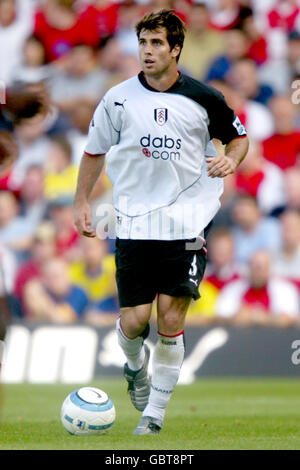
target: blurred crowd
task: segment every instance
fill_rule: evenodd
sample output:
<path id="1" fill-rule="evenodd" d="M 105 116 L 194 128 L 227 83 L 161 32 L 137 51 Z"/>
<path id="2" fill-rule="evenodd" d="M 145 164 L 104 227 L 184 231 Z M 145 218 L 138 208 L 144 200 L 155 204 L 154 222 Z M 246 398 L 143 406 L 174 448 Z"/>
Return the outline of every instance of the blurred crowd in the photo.
<path id="1" fill-rule="evenodd" d="M 249 154 L 234 175 L 226 178 L 221 210 L 216 217 L 208 238 L 208 264 L 205 277 L 200 287 L 201 298 L 190 306 L 186 321 L 191 324 L 231 323 L 237 325 L 270 325 L 284 327 L 300 324 L 300 0 L 125 0 L 118 2 L 106 0 L 0 0 L 0 87 L 5 99 L 0 100 L 0 289 L 0 307 L 8 312 L 13 319 L 62 323 L 85 321 L 98 326 L 112 324 L 119 312 L 115 281 L 114 240 L 80 238 L 74 226 L 72 205 L 80 160 L 86 143 L 89 126 L 96 106 L 108 88 L 140 72 L 134 23 L 146 13 L 164 8 L 173 8 L 186 23 L 187 33 L 179 66 L 180 70 L 219 89 L 247 129 L 250 140 Z M 111 203 L 111 186 L 106 176 L 101 174 L 92 195 L 95 219 L 100 203 Z M 7 154 L 14 164 L 1 167 L 1 158 Z M 222 151 L 219 141 L 215 144 Z"/>

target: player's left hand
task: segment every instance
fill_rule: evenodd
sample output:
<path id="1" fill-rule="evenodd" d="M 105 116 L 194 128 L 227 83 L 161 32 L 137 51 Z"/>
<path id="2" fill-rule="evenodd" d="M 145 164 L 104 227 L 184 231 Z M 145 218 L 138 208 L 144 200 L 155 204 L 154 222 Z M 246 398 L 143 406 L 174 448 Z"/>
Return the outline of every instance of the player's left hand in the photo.
<path id="1" fill-rule="evenodd" d="M 219 178 L 223 178 L 228 175 L 234 173 L 235 170 L 237 165 L 236 164 L 233 159 L 227 156 L 223 155 L 219 155 L 216 157 L 207 157 L 206 160 L 207 164 L 208 162 L 207 171 L 209 176 L 213 178 L 217 177 Z"/>

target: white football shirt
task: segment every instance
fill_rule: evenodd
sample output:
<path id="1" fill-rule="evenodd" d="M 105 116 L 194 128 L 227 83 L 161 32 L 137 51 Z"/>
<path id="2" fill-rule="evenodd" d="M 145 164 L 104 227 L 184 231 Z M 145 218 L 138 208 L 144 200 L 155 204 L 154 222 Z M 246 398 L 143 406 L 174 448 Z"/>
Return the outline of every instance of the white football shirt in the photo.
<path id="1" fill-rule="evenodd" d="M 107 154 L 106 172 L 113 186 L 113 200 L 117 216 L 116 233 L 119 238 L 169 240 L 194 238 L 200 235 L 219 209 L 220 205 L 219 199 L 223 191 L 223 179 L 207 177 L 205 156 L 216 156 L 216 151 L 210 139 L 217 138 L 225 144 L 235 138 L 246 136 L 246 131 L 234 113 L 227 105 L 222 95 L 217 90 L 187 76 L 182 74 L 173 86 L 165 92 L 160 92 L 150 87 L 141 71 L 139 75 L 123 82 L 109 90 L 98 105 L 91 123 L 85 152 L 90 155 Z"/>

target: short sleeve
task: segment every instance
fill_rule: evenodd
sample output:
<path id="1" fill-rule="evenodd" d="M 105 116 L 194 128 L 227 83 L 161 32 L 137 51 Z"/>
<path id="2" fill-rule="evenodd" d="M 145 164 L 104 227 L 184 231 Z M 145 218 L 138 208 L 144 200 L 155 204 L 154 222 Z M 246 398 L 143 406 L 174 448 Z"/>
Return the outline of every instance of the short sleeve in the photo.
<path id="1" fill-rule="evenodd" d="M 225 145 L 235 138 L 247 136 L 247 132 L 245 128 L 238 117 L 234 112 L 227 104 L 223 96 L 220 92 L 216 91 L 211 95 L 207 109 L 209 117 L 209 124 L 208 128 L 210 135 L 210 139 L 215 138 L 220 140 Z"/>
<path id="2" fill-rule="evenodd" d="M 93 155 L 106 154 L 112 146 L 117 144 L 119 142 L 121 125 L 118 118 L 118 115 L 114 115 L 113 110 L 109 105 L 109 101 L 104 97 L 97 107 L 89 127 L 88 141 L 84 151 L 89 155 Z"/>

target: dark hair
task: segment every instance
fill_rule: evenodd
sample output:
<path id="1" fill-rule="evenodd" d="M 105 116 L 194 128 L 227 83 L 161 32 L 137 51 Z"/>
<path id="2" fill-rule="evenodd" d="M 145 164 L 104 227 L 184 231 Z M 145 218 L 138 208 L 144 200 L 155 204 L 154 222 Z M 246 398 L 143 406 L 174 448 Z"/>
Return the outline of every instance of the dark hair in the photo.
<path id="1" fill-rule="evenodd" d="M 168 10 L 164 9 L 157 12 L 153 12 L 144 16 L 136 25 L 136 32 L 138 39 L 142 30 L 150 31 L 154 31 L 160 28 L 165 28 L 167 32 L 167 40 L 170 46 L 171 51 L 177 44 L 181 50 L 183 46 L 186 28 L 182 20 L 175 14 L 174 10 Z M 180 52 L 176 59 L 178 62 L 181 51 Z"/>
<path id="2" fill-rule="evenodd" d="M 24 119 L 28 119 L 34 117 L 36 114 L 44 112 L 46 110 L 44 102 L 42 97 L 35 92 L 28 90 L 28 84 L 23 85 L 14 85 L 8 89 L 7 98 L 5 108 L 11 116 L 11 118 L 14 124 L 17 124 Z"/>

